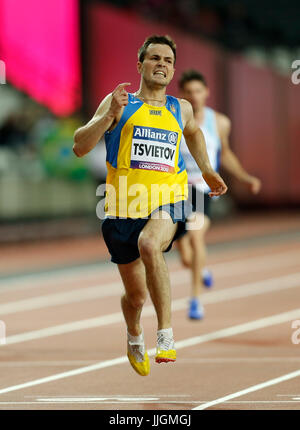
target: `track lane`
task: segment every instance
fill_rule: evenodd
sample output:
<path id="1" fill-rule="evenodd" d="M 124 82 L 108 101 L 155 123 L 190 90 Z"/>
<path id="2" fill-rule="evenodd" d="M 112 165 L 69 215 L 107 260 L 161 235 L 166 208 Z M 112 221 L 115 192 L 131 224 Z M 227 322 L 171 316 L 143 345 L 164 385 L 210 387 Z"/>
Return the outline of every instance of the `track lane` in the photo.
<path id="1" fill-rule="evenodd" d="M 124 363 L 2 394 L 0 398 L 0 409 L 158 409 L 190 409 L 264 381 L 270 380 L 299 369 L 299 346 L 291 343 L 291 320 L 266 327 L 208 341 L 180 348 L 180 341 L 222 331 L 224 327 L 239 326 L 253 320 L 290 311 L 300 300 L 300 289 L 295 281 L 295 287 L 281 288 L 283 283 L 274 291 L 248 295 L 220 301 L 213 301 L 214 293 L 226 294 L 235 286 L 248 283 L 250 292 L 252 283 L 261 282 L 261 289 L 266 287 L 268 277 L 285 277 L 298 270 L 299 245 L 292 241 L 286 241 L 258 248 L 252 244 L 249 248 L 229 248 L 226 252 L 218 250 L 210 256 L 210 263 L 215 264 L 216 286 L 211 292 L 207 292 L 206 317 L 203 322 L 192 322 L 186 319 L 186 305 L 189 277 L 188 272 L 183 273 L 183 283 L 173 287 L 174 301 L 182 300 L 183 307 L 175 311 L 173 321 L 176 342 L 179 346 L 177 363 L 169 366 L 152 364 L 150 377 L 142 379 L 131 369 L 124 354 L 126 347 L 125 330 L 123 321 L 106 326 L 6 346 L 0 349 L 0 367 L 5 370 L 1 384 L 2 388 L 25 383 L 29 381 L 72 370 L 109 361 L 116 358 L 125 357 Z M 37 329 L 50 321 L 53 313 L 53 321 L 74 321 L 79 314 L 85 317 L 99 315 L 99 304 L 109 313 L 120 311 L 117 295 L 100 298 L 98 304 L 93 300 L 87 300 L 82 303 L 67 303 L 5 315 L 17 335 L 28 319 L 28 328 L 33 326 Z M 282 409 L 299 408 L 299 401 L 293 399 L 288 393 L 297 393 L 297 377 L 238 399 L 215 405 L 216 409 Z M 148 348 L 155 347 L 155 318 L 153 314 L 142 319 Z M 83 275 L 74 289 L 71 281 L 66 287 L 63 281 L 54 294 L 65 293 L 95 286 L 92 276 L 86 284 Z M 51 294 L 51 284 L 31 289 L 33 298 Z M 175 279 L 182 270 L 171 257 L 168 261 L 173 270 Z M 117 279 L 118 273 L 107 270 L 104 275 L 113 282 Z M 13 302 L 14 292 L 2 292 L 0 287 L 0 301 L 3 293 Z M 20 301 L 25 299 L 26 289 L 18 292 Z M 16 360 L 18 365 L 14 367 L 4 365 Z M 68 402 L 64 403 L 57 398 L 67 397 Z M 297 312 L 289 317 L 299 317 Z"/>

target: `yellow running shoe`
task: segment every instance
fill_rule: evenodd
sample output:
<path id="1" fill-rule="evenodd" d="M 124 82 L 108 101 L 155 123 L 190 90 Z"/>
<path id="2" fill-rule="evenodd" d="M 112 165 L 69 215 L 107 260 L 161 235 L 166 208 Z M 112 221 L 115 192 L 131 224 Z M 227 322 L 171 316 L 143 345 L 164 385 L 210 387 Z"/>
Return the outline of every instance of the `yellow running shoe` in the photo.
<path id="1" fill-rule="evenodd" d="M 128 338 L 127 345 L 127 355 L 130 363 L 133 368 L 139 375 L 143 376 L 147 376 L 150 371 L 150 363 L 147 351 L 145 349 L 144 339 L 138 343 L 133 341 Z"/>
<path id="2" fill-rule="evenodd" d="M 156 363 L 169 362 L 175 362 L 176 360 L 176 354 L 175 345 L 173 337 L 168 337 L 164 334 L 163 333 L 159 333 L 158 335 L 156 353 L 155 359 Z"/>

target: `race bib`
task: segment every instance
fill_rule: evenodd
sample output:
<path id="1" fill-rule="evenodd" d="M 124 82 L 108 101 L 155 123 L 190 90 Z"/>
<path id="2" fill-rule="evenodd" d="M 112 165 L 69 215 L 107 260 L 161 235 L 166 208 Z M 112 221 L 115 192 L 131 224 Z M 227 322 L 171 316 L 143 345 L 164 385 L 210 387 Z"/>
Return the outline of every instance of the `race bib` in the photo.
<path id="1" fill-rule="evenodd" d="M 176 148 L 178 137 L 178 133 L 176 132 L 156 128 L 140 126 L 134 126 L 133 132 L 131 152 L 131 161 L 130 168 L 149 170 L 171 173 L 175 172 L 175 160 Z"/>

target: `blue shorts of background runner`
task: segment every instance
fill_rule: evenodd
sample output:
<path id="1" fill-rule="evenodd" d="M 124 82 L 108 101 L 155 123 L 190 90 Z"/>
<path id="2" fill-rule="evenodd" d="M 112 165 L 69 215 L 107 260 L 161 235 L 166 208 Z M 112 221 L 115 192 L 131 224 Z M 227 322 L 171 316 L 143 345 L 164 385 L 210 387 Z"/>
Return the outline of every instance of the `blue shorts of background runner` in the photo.
<path id="1" fill-rule="evenodd" d="M 138 240 L 140 233 L 148 221 L 151 215 L 151 214 L 147 217 L 134 219 L 130 218 L 106 218 L 102 224 L 102 231 L 104 240 L 111 255 L 111 261 L 117 264 L 127 264 L 135 260 L 140 257 L 138 246 Z M 185 219 L 189 216 L 192 211 L 192 207 L 188 201 L 183 201 L 173 204 L 161 206 L 151 213 L 154 213 L 162 209 L 163 210 L 169 213 L 172 219 L 173 223 L 179 223 L 175 234 L 169 246 L 164 252 L 168 252 L 172 247 L 173 242 L 184 234 L 185 230 Z"/>
<path id="2" fill-rule="evenodd" d="M 211 197 L 207 194 L 209 193 L 203 193 L 203 192 L 199 190 L 193 185 L 192 188 L 192 195 L 188 197 L 192 204 L 193 212 L 200 212 L 210 218 L 211 210 Z M 196 203 L 196 199 L 199 199 L 197 200 L 203 203 L 197 207 Z"/>
<path id="3" fill-rule="evenodd" d="M 210 217 L 210 213 L 211 197 L 206 193 L 204 193 L 198 189 L 193 185 L 192 188 L 192 193 L 190 193 L 188 200 L 192 206 L 192 212 L 202 213 L 208 217 L 209 219 Z M 186 222 L 185 221 L 184 226 L 184 227 L 181 231 L 181 232 L 180 236 L 176 238 L 180 238 L 185 235 L 188 231 L 186 226 Z M 198 198 L 198 204 L 195 203 Z"/>

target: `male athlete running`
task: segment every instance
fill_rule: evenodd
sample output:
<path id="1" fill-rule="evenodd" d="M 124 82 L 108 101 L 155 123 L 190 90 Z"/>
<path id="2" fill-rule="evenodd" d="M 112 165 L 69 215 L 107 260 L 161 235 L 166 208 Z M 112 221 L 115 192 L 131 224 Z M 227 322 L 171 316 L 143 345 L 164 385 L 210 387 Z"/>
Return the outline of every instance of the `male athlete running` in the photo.
<path id="1" fill-rule="evenodd" d="M 149 290 L 158 320 L 156 362 L 176 361 L 176 353 L 171 322 L 171 299 L 169 274 L 163 255 L 163 251 L 168 251 L 184 227 L 185 214 L 182 210 L 187 198 L 187 174 L 179 148 L 183 132 L 188 146 L 214 196 L 225 194 L 227 188 L 221 177 L 212 169 L 208 157 L 203 134 L 194 120 L 192 108 L 189 102 L 166 95 L 166 88 L 174 76 L 176 56 L 176 45 L 168 36 L 153 36 L 147 38 L 138 52 L 137 70 L 141 77 L 139 89 L 134 93 L 127 93 L 126 88 L 130 83 L 122 83 L 101 102 L 93 118 L 84 126 L 75 131 L 73 151 L 80 157 L 90 152 L 104 135 L 107 150 L 106 209 L 106 217 L 102 225 L 104 239 L 111 255 L 111 260 L 117 264 L 125 289 L 121 304 L 127 327 L 127 355 L 134 370 L 141 375 L 147 375 L 150 370 L 149 358 L 145 348 L 143 331 L 140 322 L 141 312 Z M 155 193 L 155 186 L 165 188 L 173 192 Z"/>

